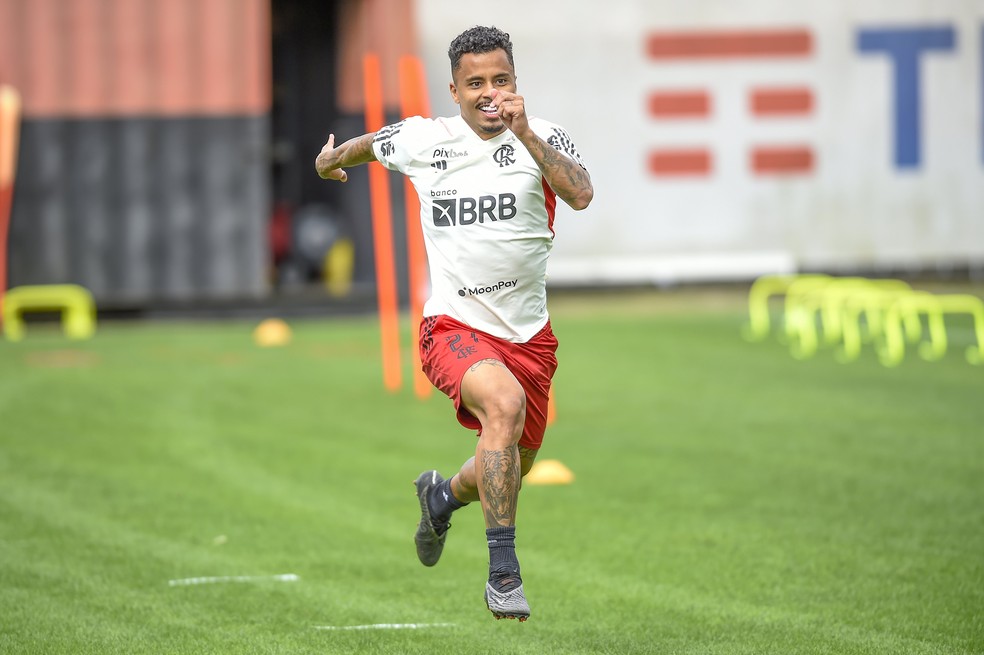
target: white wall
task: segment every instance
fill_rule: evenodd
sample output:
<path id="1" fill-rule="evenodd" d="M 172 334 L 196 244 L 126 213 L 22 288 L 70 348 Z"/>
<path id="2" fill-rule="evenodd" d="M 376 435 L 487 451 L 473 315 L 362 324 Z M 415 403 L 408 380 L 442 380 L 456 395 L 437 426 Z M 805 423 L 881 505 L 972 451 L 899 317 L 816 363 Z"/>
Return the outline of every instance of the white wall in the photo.
<path id="1" fill-rule="evenodd" d="M 596 189 L 595 201 L 586 212 L 559 211 L 551 282 L 626 281 L 749 278 L 762 273 L 806 269 L 917 267 L 984 265 L 984 3 L 970 0 L 829 0 L 823 3 L 780 0 L 705 0 L 687 3 L 665 0 L 608 0 L 590 3 L 522 0 L 501 0 L 483 6 L 451 0 L 417 0 L 419 26 L 435 114 L 457 113 L 446 91 L 450 76 L 446 51 L 452 37 L 474 24 L 492 24 L 512 34 L 519 86 L 530 112 L 566 126 L 588 164 Z M 806 32 L 812 45 L 806 55 L 654 60 L 647 56 L 647 36 L 654 32 L 692 34 L 740 30 Z M 748 107 L 751 88 L 802 87 L 813 97 L 813 109 L 805 114 L 769 119 L 754 116 Z M 861 52 L 860 32 L 906 29 L 943 33 L 943 43 L 911 50 L 918 65 L 905 68 L 904 44 L 893 56 L 885 51 Z M 701 119 L 659 120 L 650 115 L 646 102 L 652 92 L 672 90 L 703 90 L 711 100 L 710 113 Z M 648 159 L 655 148 L 706 148 L 714 162 L 708 175 L 658 176 L 648 171 Z M 802 146 L 812 152 L 813 166 L 791 174 L 761 175 L 750 169 L 750 151 L 754 146 Z M 909 102 L 897 107 L 895 72 L 903 69 L 906 84 L 918 78 L 921 120 L 900 137 L 910 154 L 897 155 L 896 114 L 913 108 Z M 913 162 L 913 143 L 921 150 Z"/>

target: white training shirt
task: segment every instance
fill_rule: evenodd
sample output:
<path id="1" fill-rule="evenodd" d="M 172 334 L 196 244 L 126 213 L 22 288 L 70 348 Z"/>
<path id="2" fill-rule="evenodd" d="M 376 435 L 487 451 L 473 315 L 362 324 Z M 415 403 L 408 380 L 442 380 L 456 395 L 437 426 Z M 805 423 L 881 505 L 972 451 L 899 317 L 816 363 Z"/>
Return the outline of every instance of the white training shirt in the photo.
<path id="1" fill-rule="evenodd" d="M 409 176 L 420 199 L 422 225 L 433 291 L 423 310 L 423 316 L 447 315 L 476 329 L 513 342 L 527 342 L 548 322 L 545 285 L 547 260 L 552 244 L 556 199 L 526 147 L 508 129 L 488 140 L 482 140 L 461 117 L 426 119 L 418 116 L 381 128 L 372 143 L 376 158 L 386 167 Z M 555 124 L 532 117 L 528 121 L 534 132 L 563 154 L 584 166 L 567 132 Z"/>

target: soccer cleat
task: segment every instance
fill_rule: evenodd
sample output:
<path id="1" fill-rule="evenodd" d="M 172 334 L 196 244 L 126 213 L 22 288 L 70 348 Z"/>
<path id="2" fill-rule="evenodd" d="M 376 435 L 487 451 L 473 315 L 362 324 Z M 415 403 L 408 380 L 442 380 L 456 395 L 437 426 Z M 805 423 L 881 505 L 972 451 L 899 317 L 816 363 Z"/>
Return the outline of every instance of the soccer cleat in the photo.
<path id="1" fill-rule="evenodd" d="M 496 590 L 491 582 L 487 582 L 485 592 L 485 599 L 487 606 L 497 620 L 502 618 L 517 619 L 521 622 L 525 622 L 529 617 L 531 613 L 530 607 L 525 597 L 522 583 L 509 591 L 501 592 Z"/>
<path id="2" fill-rule="evenodd" d="M 441 556 L 450 524 L 449 522 L 434 522 L 430 514 L 428 498 L 431 489 L 443 481 L 442 476 L 434 469 L 420 474 L 414 483 L 421 510 L 421 518 L 414 539 L 419 560 L 426 566 L 433 566 L 437 563 Z"/>

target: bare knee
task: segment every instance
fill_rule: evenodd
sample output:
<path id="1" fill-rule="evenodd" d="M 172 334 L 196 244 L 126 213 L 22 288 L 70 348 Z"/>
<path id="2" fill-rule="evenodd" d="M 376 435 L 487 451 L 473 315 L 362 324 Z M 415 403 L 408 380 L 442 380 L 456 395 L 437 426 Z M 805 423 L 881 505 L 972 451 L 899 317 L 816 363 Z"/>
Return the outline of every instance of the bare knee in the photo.
<path id="1" fill-rule="evenodd" d="M 526 394 L 521 384 L 501 361 L 494 359 L 484 359 L 472 365 L 462 378 L 461 395 L 463 405 L 481 422 L 482 430 L 481 443 L 486 448 L 501 449 L 515 446 L 521 438 L 526 417 Z"/>
<path id="2" fill-rule="evenodd" d="M 498 395 L 486 401 L 482 431 L 482 437 L 492 445 L 509 446 L 517 444 L 522 435 L 526 414 L 526 399 L 525 395 L 520 388 L 519 392 L 512 392 Z"/>

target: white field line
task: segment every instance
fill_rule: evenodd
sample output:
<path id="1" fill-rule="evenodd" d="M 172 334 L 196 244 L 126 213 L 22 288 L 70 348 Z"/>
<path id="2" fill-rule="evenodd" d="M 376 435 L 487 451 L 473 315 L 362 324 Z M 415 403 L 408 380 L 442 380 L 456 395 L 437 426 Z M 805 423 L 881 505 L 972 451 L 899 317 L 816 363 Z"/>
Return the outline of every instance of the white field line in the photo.
<path id="1" fill-rule="evenodd" d="M 168 585 L 172 587 L 179 586 L 232 583 L 243 583 L 269 581 L 286 582 L 295 582 L 300 580 L 299 576 L 295 574 L 290 573 L 285 574 L 258 576 L 226 576 L 198 577 L 179 579 L 173 579 L 168 581 Z"/>
<path id="2" fill-rule="evenodd" d="M 407 623 L 401 624 L 384 623 L 380 624 L 357 625 L 341 626 L 332 626 L 328 625 L 322 626 L 312 626 L 317 630 L 333 631 L 354 630 L 377 630 L 400 629 L 417 629 L 447 627 L 455 627 L 454 623 Z"/>

